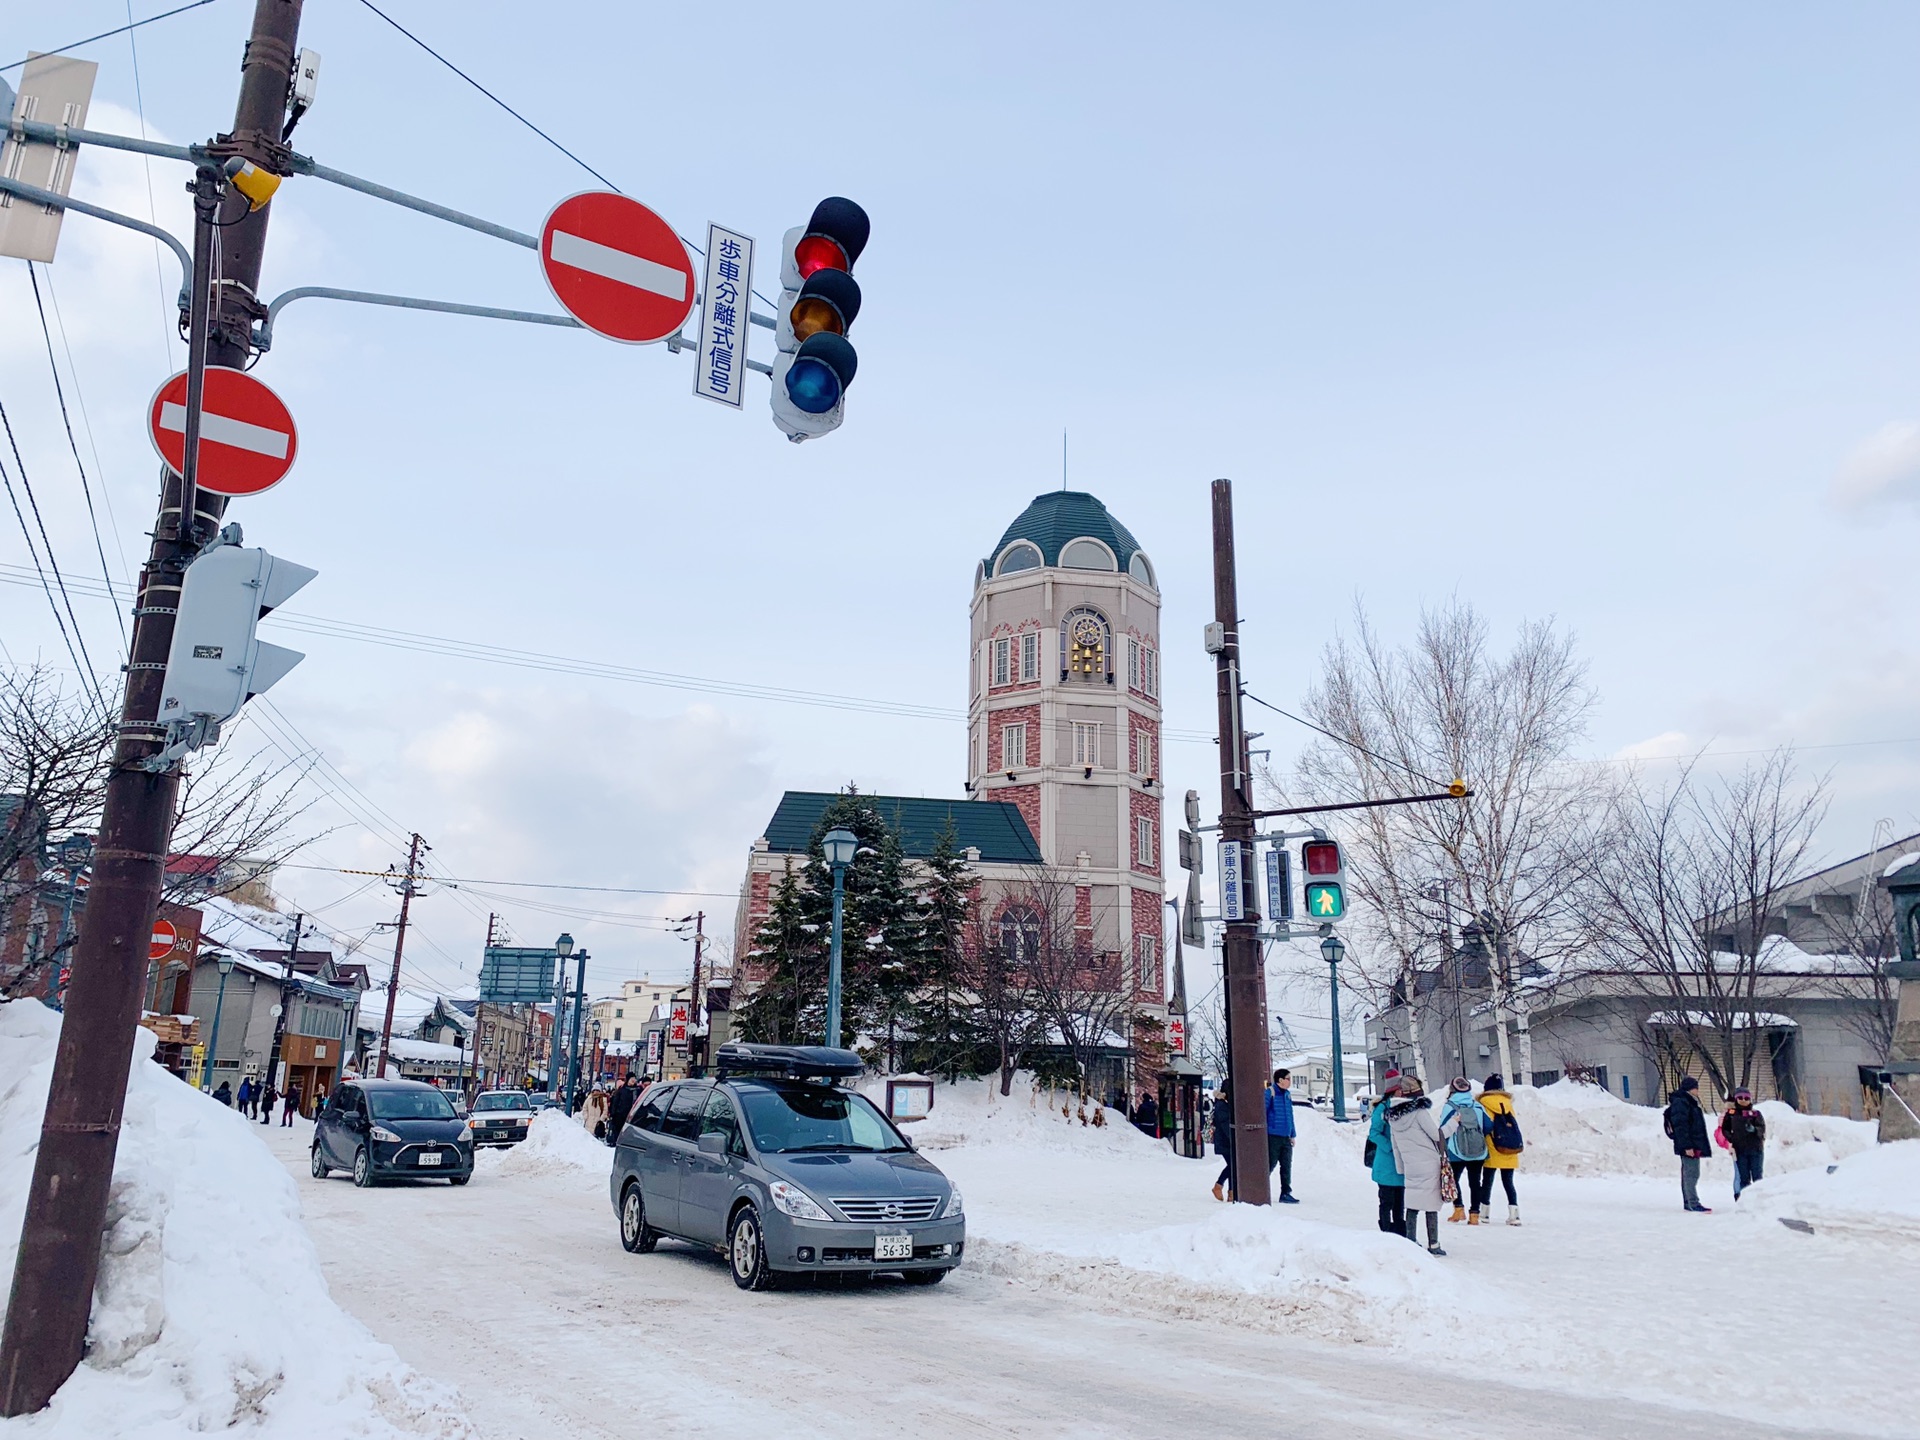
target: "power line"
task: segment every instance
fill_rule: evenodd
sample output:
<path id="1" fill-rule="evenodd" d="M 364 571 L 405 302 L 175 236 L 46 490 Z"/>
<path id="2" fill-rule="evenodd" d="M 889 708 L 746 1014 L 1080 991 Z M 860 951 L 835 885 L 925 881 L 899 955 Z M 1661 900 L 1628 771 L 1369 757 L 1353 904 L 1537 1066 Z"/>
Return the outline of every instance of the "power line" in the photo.
<path id="1" fill-rule="evenodd" d="M 1381 763 L 1404 771 L 1415 778 L 1441 789 L 1447 789 L 1448 782 L 1436 780 L 1400 761 L 1381 756 L 1357 742 L 1263 700 L 1243 688 L 1242 693 L 1246 698 L 1269 710 L 1317 732 L 1338 743 L 1349 747 Z"/>
<path id="2" fill-rule="evenodd" d="M 163 354 L 171 370 L 175 347 L 178 342 L 177 324 L 171 314 L 160 240 L 156 237 L 152 241 L 163 329 Z M 126 0 L 126 11 L 129 20 L 128 35 L 140 136 L 143 141 L 148 138 L 144 115 L 143 87 L 136 39 L 133 34 L 131 0 Z M 143 153 L 141 157 L 149 207 L 149 224 L 158 224 L 152 184 L 152 156 Z"/>
<path id="3" fill-rule="evenodd" d="M 563 891 L 733 899 L 738 898 L 737 892 L 705 892 L 687 889 L 625 887 L 568 884 L 557 882 L 530 882 L 449 876 L 444 878 L 445 884 L 480 885 L 511 888 L 553 889 Z M 315 865 L 284 864 L 281 868 L 307 869 L 335 873 L 353 873 L 333 867 Z"/>
<path id="4" fill-rule="evenodd" d="M 39 556 L 4 463 L 0 461 L 0 472 L 33 561 L 68 650 L 94 702 L 104 713 L 107 707 L 100 693 L 98 678 L 86 648 L 64 579 L 60 571 L 4 405 L 0 403 L 0 425 L 4 427 L 46 554 L 46 568 L 51 569 L 65 606 L 66 620 L 62 619 L 60 602 L 55 601 Z M 72 634 L 68 633 L 67 620 L 72 623 Z"/>
<path id="5" fill-rule="evenodd" d="M 118 528 L 117 513 L 114 506 L 111 487 L 105 483 L 106 470 L 100 458 L 84 395 L 57 293 L 53 272 L 49 266 L 45 275 L 48 299 L 53 311 L 55 329 L 59 331 L 69 374 L 72 378 L 78 407 L 82 417 L 82 427 L 87 434 L 96 474 L 103 478 L 101 498 L 116 540 L 116 554 L 120 560 L 122 575 L 129 571 L 124 540 Z M 125 587 L 130 597 L 133 588 Z"/>
<path id="6" fill-rule="evenodd" d="M 117 28 L 40 53 L 44 55 L 58 55 L 104 39 L 110 38 L 202 6 L 213 3 L 213 0 L 190 0 L 190 2 L 168 11 L 153 15 Z M 0 74 L 24 66 L 28 61 L 25 59 L 0 67 Z"/>

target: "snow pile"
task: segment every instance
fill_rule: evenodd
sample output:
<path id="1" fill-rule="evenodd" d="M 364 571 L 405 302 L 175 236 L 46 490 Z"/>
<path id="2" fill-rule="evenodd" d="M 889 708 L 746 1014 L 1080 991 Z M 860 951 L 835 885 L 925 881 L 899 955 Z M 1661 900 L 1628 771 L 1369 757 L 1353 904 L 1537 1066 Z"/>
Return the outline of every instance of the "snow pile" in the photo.
<path id="1" fill-rule="evenodd" d="M 919 1150 L 938 1151 L 965 1145 L 1039 1145 L 1054 1153 L 1062 1148 L 1078 1152 L 1142 1155 L 1166 1154 L 1166 1144 L 1142 1134 L 1120 1112 L 1090 1099 L 1083 1105 L 1076 1092 L 1039 1086 L 1028 1072 L 1017 1073 L 1009 1096 L 1001 1097 L 997 1079 L 937 1084 L 932 1114 L 920 1120 L 900 1124 Z M 885 1109 L 885 1080 L 867 1082 L 860 1089 L 878 1108 Z"/>
<path id="2" fill-rule="evenodd" d="M 154 1036 L 142 1030 L 135 1050 L 86 1359 L 45 1412 L 0 1423 L 0 1438 L 107 1436 L 144 1440 L 208 1431 L 236 1431 L 251 1437 L 463 1437 L 473 1435 L 452 1391 L 420 1377 L 333 1302 L 300 1215 L 293 1179 L 243 1119 L 149 1062 Z M 0 1233 L 13 1238 L 20 1230 L 58 1034 L 59 1018 L 35 1002 L 0 1003 Z M 8 1247 L 0 1282 L 10 1283 L 15 1251 Z"/>
<path id="3" fill-rule="evenodd" d="M 1831 1167 L 1809 1168 L 1760 1182 L 1746 1191 L 1738 1203 L 1739 1213 L 1802 1222 L 1818 1234 L 1920 1244 L 1920 1140 L 1908 1140 L 1871 1148 Z"/>
<path id="4" fill-rule="evenodd" d="M 548 1108 L 535 1115 L 526 1139 L 502 1151 L 482 1151 L 479 1157 L 480 1168 L 497 1175 L 581 1175 L 589 1173 L 604 1180 L 612 1170 L 613 1151 L 558 1109 Z"/>

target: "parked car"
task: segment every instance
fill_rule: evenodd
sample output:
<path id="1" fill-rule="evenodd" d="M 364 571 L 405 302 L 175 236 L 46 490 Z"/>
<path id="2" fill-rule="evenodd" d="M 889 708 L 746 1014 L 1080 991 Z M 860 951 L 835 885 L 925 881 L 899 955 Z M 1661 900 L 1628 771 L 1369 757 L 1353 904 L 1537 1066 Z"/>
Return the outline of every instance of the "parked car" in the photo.
<path id="1" fill-rule="evenodd" d="M 508 1089 L 482 1092 L 475 1099 L 469 1120 L 476 1146 L 510 1146 L 525 1139 L 535 1110 L 527 1093 L 520 1090 Z"/>
<path id="2" fill-rule="evenodd" d="M 311 1171 L 316 1179 L 325 1179 L 333 1169 L 349 1170 L 356 1185 L 364 1188 L 389 1178 L 445 1178 L 457 1186 L 467 1184 L 474 1166 L 473 1131 L 456 1113 L 447 1095 L 436 1087 L 415 1081 L 357 1080 L 338 1085 L 317 1117 L 311 1153 Z"/>
<path id="3" fill-rule="evenodd" d="M 532 1092 L 527 1097 L 535 1114 L 543 1110 L 552 1109 L 565 1113 L 565 1108 L 559 1098 L 543 1092 Z"/>
<path id="4" fill-rule="evenodd" d="M 663 1235 L 714 1249 L 727 1256 L 735 1284 L 760 1291 L 799 1274 L 896 1272 L 915 1283 L 936 1284 L 961 1262 L 966 1229 L 960 1192 L 869 1100 L 837 1083 L 860 1075 L 864 1065 L 852 1051 L 826 1048 L 735 1044 L 719 1048 L 715 1077 L 654 1086 L 646 1092 L 618 1139 L 609 1187 L 624 1247 L 632 1253 L 649 1253 Z"/>

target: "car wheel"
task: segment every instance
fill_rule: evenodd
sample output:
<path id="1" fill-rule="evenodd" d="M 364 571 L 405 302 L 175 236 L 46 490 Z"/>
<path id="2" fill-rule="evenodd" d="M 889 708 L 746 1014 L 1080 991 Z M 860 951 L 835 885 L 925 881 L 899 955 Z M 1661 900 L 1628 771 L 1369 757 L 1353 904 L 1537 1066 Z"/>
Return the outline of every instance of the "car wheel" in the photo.
<path id="1" fill-rule="evenodd" d="M 638 1181 L 629 1182 L 622 1196 L 620 1215 L 621 1240 L 628 1253 L 641 1254 L 654 1252 L 659 1235 L 646 1221 L 643 1199 Z"/>
<path id="2" fill-rule="evenodd" d="M 331 1168 L 324 1160 L 321 1149 L 316 1142 L 311 1151 L 311 1173 L 316 1180 L 323 1180 L 328 1178 L 331 1172 Z"/>
<path id="3" fill-rule="evenodd" d="M 902 1272 L 904 1278 L 908 1283 L 926 1286 L 936 1285 L 943 1281 L 951 1271 L 946 1268 L 941 1269 L 913 1270 Z"/>
<path id="4" fill-rule="evenodd" d="M 360 1188 L 370 1188 L 374 1182 L 373 1168 L 369 1151 L 366 1145 L 356 1148 L 352 1169 L 353 1183 Z"/>
<path id="5" fill-rule="evenodd" d="M 743 1290 L 763 1291 L 773 1287 L 774 1275 L 767 1261 L 763 1236 L 756 1212 L 751 1206 L 745 1206 L 738 1213 L 733 1222 L 729 1247 L 730 1268 L 735 1284 Z"/>
<path id="6" fill-rule="evenodd" d="M 471 1175 L 470 1173 L 457 1174 L 449 1176 L 450 1184 L 456 1187 L 463 1186 L 469 1182 Z"/>

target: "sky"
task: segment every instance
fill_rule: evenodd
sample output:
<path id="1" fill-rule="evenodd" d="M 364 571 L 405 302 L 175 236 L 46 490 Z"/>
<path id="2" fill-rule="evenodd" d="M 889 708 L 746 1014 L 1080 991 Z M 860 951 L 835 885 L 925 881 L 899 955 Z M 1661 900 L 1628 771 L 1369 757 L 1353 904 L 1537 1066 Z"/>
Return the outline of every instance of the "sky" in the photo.
<path id="1" fill-rule="evenodd" d="M 851 195 L 873 216 L 845 427 L 799 447 L 773 428 L 759 376 L 743 414 L 692 397 L 690 358 L 568 331 L 308 300 L 286 309 L 258 370 L 298 418 L 300 462 L 279 488 L 230 509 L 249 540 L 321 572 L 286 612 L 698 680 L 691 689 L 395 648 L 267 623 L 261 633 L 308 654 L 229 743 L 318 750 L 309 846 L 277 889 L 375 957 L 390 946 L 391 891 L 337 870 L 384 870 L 417 829 L 445 886 L 416 902 L 406 985 L 425 994 L 473 975 L 491 910 L 531 945 L 567 929 L 592 951 L 591 988 L 687 969 L 690 948 L 666 924 L 701 907 L 727 933 L 746 853 L 786 787 L 959 796 L 965 758 L 962 722 L 737 694 L 755 687 L 962 711 L 972 568 L 1036 493 L 1068 482 L 1100 496 L 1149 553 L 1163 588 L 1167 725 L 1212 728 L 1208 482 L 1234 479 L 1247 675 L 1256 694 L 1297 703 L 1358 603 L 1388 638 L 1409 636 L 1423 606 L 1469 601 L 1502 637 L 1546 617 L 1575 634 L 1599 698 L 1583 754 L 1661 759 L 1707 747 L 1727 765 L 1787 741 L 1833 789 L 1821 850 L 1835 860 L 1920 828 L 1920 688 L 1897 595 L 1920 527 L 1919 92 L 1910 84 L 1920 13 L 1902 5 L 1459 6 L 848 5 L 804 28 L 785 5 L 691 8 L 391 0 L 381 8 L 688 237 L 715 221 L 776 244 L 825 194 Z M 323 55 L 318 102 L 293 139 L 319 161 L 530 232 L 562 197 L 602 183 L 382 20 L 363 0 L 308 0 L 301 41 Z M 112 578 L 132 576 L 157 484 L 141 417 L 156 385 L 185 362 L 169 316 L 179 267 L 150 241 L 75 216 L 41 282 Z M 307 179 L 276 198 L 262 294 L 310 283 L 551 311 L 533 253 Z M 188 143 L 230 123 L 250 5 L 219 0 L 134 34 L 95 43 L 94 127 Z M 101 571 L 23 262 L 0 261 L 0 390 L 63 569 L 97 586 Z M 84 150 L 74 193 L 188 233 L 184 165 Z M 117 0 L 0 13 L 0 63 L 127 22 Z M 1 583 L 0 662 L 68 664 L 39 591 Z M 1211 790 L 1211 744 L 1168 745 L 1168 791 Z M 75 595 L 91 655 L 109 667 L 119 636 L 106 600 Z M 0 536 L 1 578 L 29 562 L 10 514 Z M 1267 737 L 1282 770 L 1309 736 L 1277 721 Z"/>

